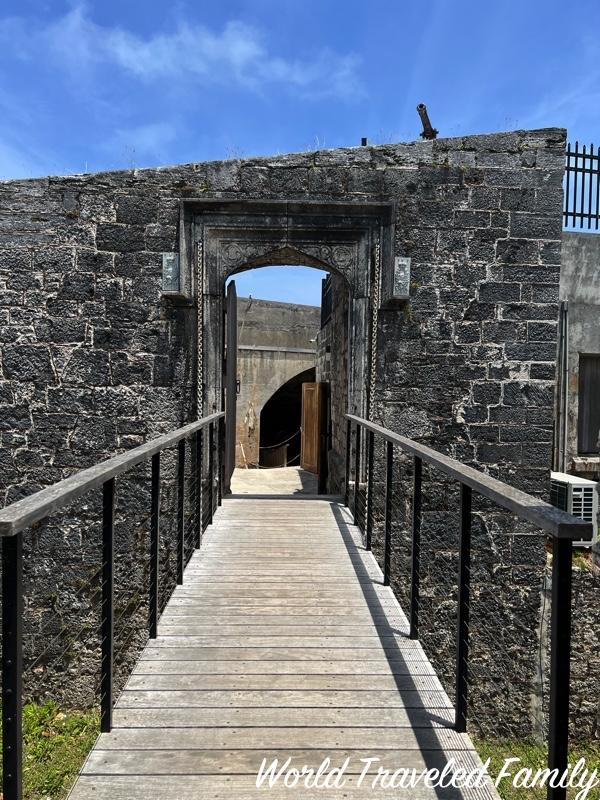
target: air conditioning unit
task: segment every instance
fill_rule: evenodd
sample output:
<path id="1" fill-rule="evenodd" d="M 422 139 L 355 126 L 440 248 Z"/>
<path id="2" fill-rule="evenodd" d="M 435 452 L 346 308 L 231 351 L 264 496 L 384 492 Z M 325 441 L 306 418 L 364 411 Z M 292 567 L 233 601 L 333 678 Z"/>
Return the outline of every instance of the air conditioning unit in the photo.
<path id="1" fill-rule="evenodd" d="M 570 474 L 559 472 L 551 472 L 551 483 L 550 500 L 551 504 L 587 522 L 592 523 L 594 532 L 594 541 L 598 540 L 598 494 L 596 482 Z M 573 542 L 577 546 L 591 546 L 592 541 Z"/>

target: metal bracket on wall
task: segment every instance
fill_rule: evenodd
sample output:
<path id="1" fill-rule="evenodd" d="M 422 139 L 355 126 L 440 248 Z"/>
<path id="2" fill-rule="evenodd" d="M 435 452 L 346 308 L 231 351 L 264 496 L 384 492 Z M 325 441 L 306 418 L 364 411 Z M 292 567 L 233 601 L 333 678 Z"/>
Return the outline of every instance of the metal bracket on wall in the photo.
<path id="1" fill-rule="evenodd" d="M 405 300 L 409 298 L 410 290 L 411 257 L 397 256 L 394 259 L 393 291 L 391 299 L 398 300 Z"/>

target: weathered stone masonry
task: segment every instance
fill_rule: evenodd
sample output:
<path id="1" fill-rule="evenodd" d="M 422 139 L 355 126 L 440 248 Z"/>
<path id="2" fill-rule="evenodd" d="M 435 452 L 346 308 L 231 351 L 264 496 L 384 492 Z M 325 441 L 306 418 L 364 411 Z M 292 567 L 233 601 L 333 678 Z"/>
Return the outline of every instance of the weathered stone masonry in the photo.
<path id="1" fill-rule="evenodd" d="M 440 433 L 459 443 L 463 455 L 534 491 L 543 491 L 548 462 L 560 252 L 560 219 L 563 131 L 547 130 L 311 153 L 275 158 L 10 182 L 0 186 L 0 246 L 2 370 L 2 487 L 7 501 L 144 436 L 190 418 L 194 366 L 193 311 L 169 307 L 160 297 L 161 252 L 177 250 L 180 199 L 184 197 L 394 200 L 397 208 L 395 252 L 412 257 L 412 301 L 382 313 L 378 395 L 386 420 L 415 435 L 439 442 Z"/>
<path id="2" fill-rule="evenodd" d="M 391 254 L 412 257 L 411 301 L 383 303 L 377 339 L 376 416 L 385 424 L 488 471 L 517 486 L 541 495 L 546 493 L 551 448 L 560 246 L 564 131 L 549 129 L 401 144 L 322 151 L 286 156 L 10 182 L 0 184 L 0 389 L 1 413 L 0 488 L 6 503 L 142 439 L 189 420 L 195 415 L 196 313 L 193 303 L 177 306 L 160 298 L 161 252 L 180 250 L 180 201 L 207 200 L 374 203 L 394 204 L 393 251 L 383 261 L 384 278 L 389 282 Z M 542 542 L 512 554 L 512 566 L 540 564 L 544 554 Z M 48 596 L 52 581 L 45 581 L 39 591 Z"/>

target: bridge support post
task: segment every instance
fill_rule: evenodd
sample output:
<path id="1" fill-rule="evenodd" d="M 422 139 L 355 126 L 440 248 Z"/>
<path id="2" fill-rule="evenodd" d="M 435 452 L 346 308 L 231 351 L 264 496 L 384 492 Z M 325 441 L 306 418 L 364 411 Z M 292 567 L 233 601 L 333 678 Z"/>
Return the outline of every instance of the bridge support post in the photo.
<path id="1" fill-rule="evenodd" d="M 151 489 L 151 517 L 149 583 L 149 638 L 153 639 L 157 637 L 159 609 L 159 555 L 160 543 L 159 539 L 160 513 L 160 452 L 152 456 Z"/>
<path id="2" fill-rule="evenodd" d="M 373 475 L 374 453 L 374 432 L 368 431 L 367 448 L 367 506 L 365 547 L 368 552 L 372 547 L 373 509 Z"/>
<path id="3" fill-rule="evenodd" d="M 571 626 L 572 587 L 572 539 L 563 539 L 553 536 L 551 634 L 550 678 L 549 735 L 548 765 L 551 770 L 557 769 L 560 775 L 567 769 L 568 761 L 570 678 Z M 566 800 L 567 790 L 563 787 L 552 788 L 548 786 L 547 800 Z"/>
<path id="4" fill-rule="evenodd" d="M 3 763 L 3 780 L 2 787 L 4 800 L 21 800 L 22 796 L 22 659 L 23 577 L 23 544 L 22 533 L 2 538 L 2 689 Z"/>
<path id="5" fill-rule="evenodd" d="M 385 533 L 384 556 L 384 586 L 390 586 L 391 559 L 391 533 L 392 511 L 393 485 L 393 443 L 387 440 L 386 449 L 386 478 L 385 501 Z"/>
<path id="6" fill-rule="evenodd" d="M 178 487 L 178 500 L 177 513 L 178 533 L 177 556 L 177 585 L 182 585 L 185 562 L 185 469 L 186 439 L 181 439 L 178 444 L 178 469 L 177 473 Z"/>
<path id="7" fill-rule="evenodd" d="M 411 586 L 410 625 L 410 638 L 416 640 L 419 635 L 420 574 L 420 556 L 421 546 L 420 542 L 421 526 L 422 491 L 422 459 L 415 455 L 414 460 L 413 487 L 412 523 Z"/>
<path id="8" fill-rule="evenodd" d="M 354 482 L 354 507 L 353 516 L 354 524 L 358 526 L 358 504 L 360 481 L 360 476 L 361 454 L 360 450 L 361 442 L 361 429 L 359 425 L 356 425 L 355 438 L 355 459 Z"/>
<path id="9" fill-rule="evenodd" d="M 350 474 L 351 450 L 351 421 L 347 419 L 346 430 L 346 443 L 345 466 L 345 481 L 344 504 L 347 508 L 349 505 L 349 496 Z"/>
<path id="10" fill-rule="evenodd" d="M 214 471 L 215 467 L 214 440 L 214 426 L 212 421 L 209 426 L 209 450 L 208 457 L 209 461 L 208 465 L 209 481 L 209 524 L 212 524 L 214 515 L 214 507 L 215 503 L 214 492 Z"/>
<path id="11" fill-rule="evenodd" d="M 102 590 L 101 615 L 101 732 L 110 732 L 112 728 L 113 687 L 114 630 L 114 525 L 115 503 L 115 479 L 111 478 L 103 484 L 103 532 L 102 555 Z"/>
<path id="12" fill-rule="evenodd" d="M 455 711 L 455 729 L 459 732 L 466 732 L 467 726 L 468 702 L 468 678 L 469 632 L 470 586 L 472 492 L 470 487 L 461 483 L 460 488 L 460 537 L 458 583 L 458 609 L 456 651 L 456 688 Z"/>
<path id="13" fill-rule="evenodd" d="M 222 492 L 224 469 L 223 457 L 224 439 L 224 427 L 222 418 L 219 418 L 217 425 L 217 505 L 219 508 L 222 504 Z"/>
<path id="14" fill-rule="evenodd" d="M 203 529 L 203 490 L 202 481 L 203 459 L 203 430 L 201 429 L 196 433 L 195 440 L 195 511 L 196 515 L 195 524 L 195 538 L 194 545 L 196 549 L 200 548 Z"/>

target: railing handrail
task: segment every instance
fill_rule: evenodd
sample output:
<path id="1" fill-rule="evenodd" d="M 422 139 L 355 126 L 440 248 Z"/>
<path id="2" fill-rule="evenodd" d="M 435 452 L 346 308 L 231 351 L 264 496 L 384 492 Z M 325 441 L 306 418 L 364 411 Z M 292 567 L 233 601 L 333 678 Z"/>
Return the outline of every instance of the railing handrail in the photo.
<path id="1" fill-rule="evenodd" d="M 149 459 L 154 455 L 176 444 L 183 439 L 224 417 L 224 412 L 218 412 L 162 435 L 123 453 L 109 458 L 90 467 L 82 470 L 35 493 L 11 504 L 0 510 L 0 537 L 12 536 L 46 517 L 92 489 L 100 487 L 107 481 L 125 472 L 132 467 Z"/>
<path id="2" fill-rule="evenodd" d="M 557 538 L 577 540 L 591 540 L 593 535 L 593 526 L 537 498 L 426 446 L 372 422 L 351 414 L 346 414 L 346 419 L 379 436 L 437 468 L 506 509 L 527 520 Z"/>

